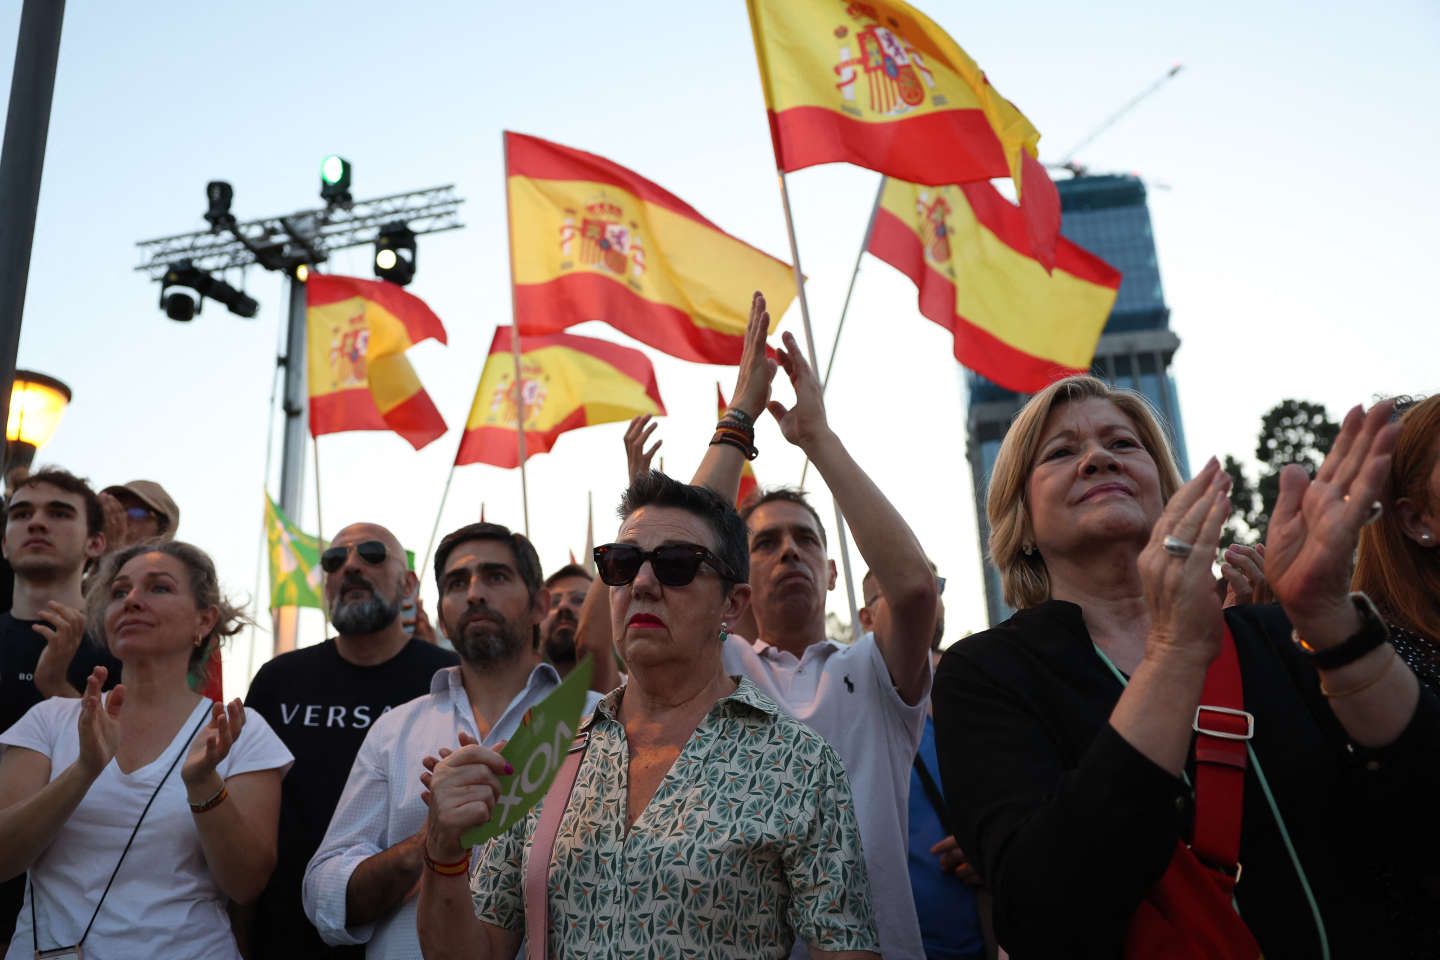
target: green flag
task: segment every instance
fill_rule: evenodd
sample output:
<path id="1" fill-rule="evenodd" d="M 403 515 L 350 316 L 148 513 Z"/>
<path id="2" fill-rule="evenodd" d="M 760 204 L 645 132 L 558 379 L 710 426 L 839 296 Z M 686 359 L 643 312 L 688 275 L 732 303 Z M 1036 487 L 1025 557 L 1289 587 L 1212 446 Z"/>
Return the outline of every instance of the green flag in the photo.
<path id="1" fill-rule="evenodd" d="M 318 557 L 326 546 L 319 538 L 300 531 L 266 493 L 266 529 L 268 545 L 271 592 L 270 608 L 289 607 L 308 607 L 324 609 L 322 575 Z"/>
<path id="2" fill-rule="evenodd" d="M 507 830 L 526 815 L 544 796 L 557 775 L 578 731 L 590 684 L 592 664 L 588 654 L 572 670 L 565 680 L 543 700 L 529 710 L 518 728 L 500 752 L 514 770 L 514 774 L 500 777 L 501 794 L 494 807 L 492 818 L 486 824 L 463 833 L 460 841 L 465 848 L 479 845 Z"/>

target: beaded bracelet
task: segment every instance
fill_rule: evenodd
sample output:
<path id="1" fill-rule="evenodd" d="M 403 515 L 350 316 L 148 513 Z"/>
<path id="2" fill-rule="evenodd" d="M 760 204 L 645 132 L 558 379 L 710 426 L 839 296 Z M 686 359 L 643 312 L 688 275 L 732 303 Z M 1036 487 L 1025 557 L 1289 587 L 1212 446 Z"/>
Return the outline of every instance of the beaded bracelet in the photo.
<path id="1" fill-rule="evenodd" d="M 730 419 L 736 421 L 745 427 L 753 429 L 756 420 L 747 412 L 736 407 L 729 407 L 724 413 L 722 419 Z"/>
<path id="2" fill-rule="evenodd" d="M 218 792 L 208 799 L 200 803 L 195 803 L 191 802 L 188 804 L 192 813 L 197 814 L 203 813 L 215 808 L 223 802 L 228 796 L 228 790 L 224 782 Z"/>
<path id="3" fill-rule="evenodd" d="M 424 855 L 424 862 L 427 868 L 441 876 L 457 876 L 468 873 L 469 863 L 469 856 L 467 855 L 461 859 L 450 863 L 435 862 L 426 851 Z"/>

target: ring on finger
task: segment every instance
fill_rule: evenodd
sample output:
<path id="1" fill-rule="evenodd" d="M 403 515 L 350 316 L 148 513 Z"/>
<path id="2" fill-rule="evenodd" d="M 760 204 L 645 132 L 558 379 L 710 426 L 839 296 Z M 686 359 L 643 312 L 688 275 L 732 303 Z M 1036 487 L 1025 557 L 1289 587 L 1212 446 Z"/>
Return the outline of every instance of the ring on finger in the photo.
<path id="1" fill-rule="evenodd" d="M 1379 519 L 1383 512 L 1383 503 L 1378 499 L 1371 502 L 1370 511 L 1362 525 L 1368 525 Z M 1350 496 L 1347 494 L 1343 497 L 1343 501 L 1348 503 Z"/>
<path id="2" fill-rule="evenodd" d="M 1193 544 L 1184 541 L 1179 538 L 1172 535 L 1166 535 L 1162 542 L 1162 547 L 1164 551 L 1173 556 L 1181 558 L 1186 558 L 1192 553 L 1194 548 Z"/>

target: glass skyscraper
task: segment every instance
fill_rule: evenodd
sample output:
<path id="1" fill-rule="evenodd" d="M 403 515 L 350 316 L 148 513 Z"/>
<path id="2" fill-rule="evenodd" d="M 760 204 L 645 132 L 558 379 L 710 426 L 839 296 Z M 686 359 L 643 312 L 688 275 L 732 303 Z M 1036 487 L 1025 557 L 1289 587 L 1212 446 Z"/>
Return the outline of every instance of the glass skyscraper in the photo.
<path id="1" fill-rule="evenodd" d="M 1081 176 L 1056 182 L 1062 209 L 1062 233 L 1068 239 L 1105 260 L 1122 273 L 1122 284 L 1096 350 L 1091 372 L 1111 383 L 1137 390 L 1151 401 L 1168 429 L 1184 476 L 1189 475 L 1182 422 L 1170 365 L 1180 340 L 1169 328 L 1169 310 L 1164 301 L 1144 183 L 1130 175 Z M 971 468 L 986 589 L 987 612 L 992 625 L 1006 619 L 1013 611 L 1004 603 L 998 574 L 985 557 L 989 531 L 985 508 L 985 493 L 1002 438 L 1026 397 L 998 386 L 967 370 L 965 374 L 969 393 L 967 455 Z"/>

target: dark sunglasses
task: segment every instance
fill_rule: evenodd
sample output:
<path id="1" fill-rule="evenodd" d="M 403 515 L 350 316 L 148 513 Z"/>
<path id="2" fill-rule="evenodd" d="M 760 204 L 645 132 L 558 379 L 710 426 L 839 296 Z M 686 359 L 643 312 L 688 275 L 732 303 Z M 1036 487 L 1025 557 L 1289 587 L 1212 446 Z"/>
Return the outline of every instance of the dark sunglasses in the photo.
<path id="1" fill-rule="evenodd" d="M 709 564 L 723 578 L 731 580 L 735 579 L 725 562 L 702 545 L 681 543 L 663 545 L 647 552 L 636 545 L 613 543 L 594 548 L 594 557 L 600 579 L 609 586 L 620 586 L 632 583 L 641 567 L 647 560 L 651 563 L 656 579 L 665 586 L 678 587 L 690 584 L 697 575 L 701 563 Z"/>
<path id="2" fill-rule="evenodd" d="M 363 561 L 371 565 L 380 565 L 387 559 L 388 553 L 385 543 L 377 540 L 368 540 L 354 544 L 353 548 Z M 352 546 L 337 545 L 327 549 L 320 555 L 320 564 L 325 573 L 334 573 L 342 567 L 348 558 Z"/>

